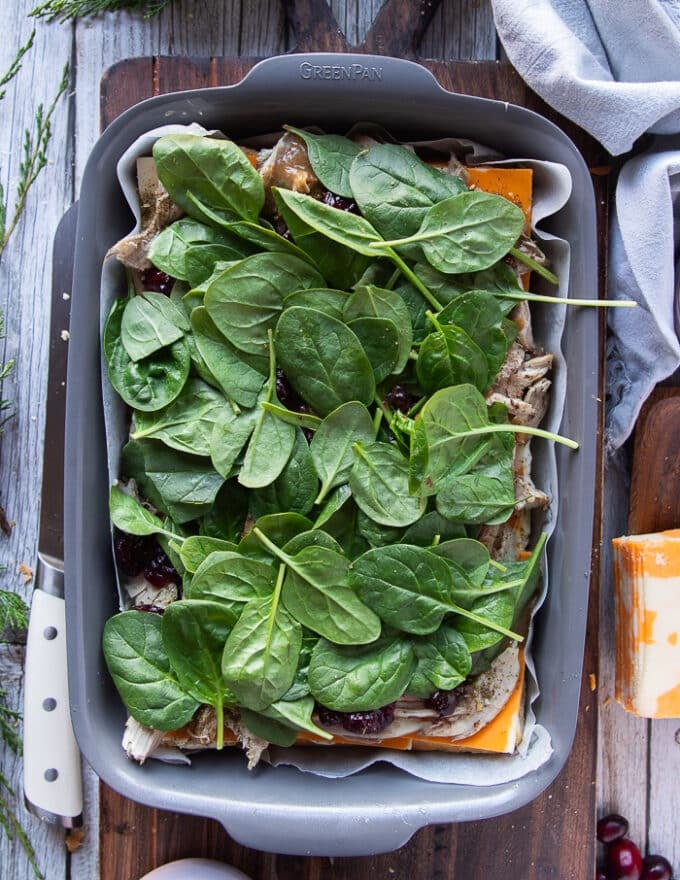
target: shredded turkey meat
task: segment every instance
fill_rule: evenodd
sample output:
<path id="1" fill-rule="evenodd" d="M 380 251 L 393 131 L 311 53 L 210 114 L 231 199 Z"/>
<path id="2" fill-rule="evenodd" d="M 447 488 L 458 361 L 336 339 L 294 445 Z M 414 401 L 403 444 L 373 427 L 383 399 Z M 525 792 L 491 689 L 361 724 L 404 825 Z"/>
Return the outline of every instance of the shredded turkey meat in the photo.
<path id="1" fill-rule="evenodd" d="M 174 204 L 157 176 L 154 160 L 150 157 L 143 157 L 137 160 L 137 171 L 141 216 L 140 231 L 127 236 L 111 248 L 107 255 L 107 259 L 114 256 L 124 265 L 140 272 L 150 269 L 152 265 L 147 255 L 150 244 L 160 231 L 182 216 L 183 212 Z"/>

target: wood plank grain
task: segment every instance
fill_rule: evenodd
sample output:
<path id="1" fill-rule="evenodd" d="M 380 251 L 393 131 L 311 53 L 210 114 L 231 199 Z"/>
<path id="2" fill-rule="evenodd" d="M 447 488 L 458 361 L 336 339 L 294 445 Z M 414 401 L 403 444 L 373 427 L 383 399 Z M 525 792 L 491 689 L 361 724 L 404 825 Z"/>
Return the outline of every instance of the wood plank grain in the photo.
<path id="1" fill-rule="evenodd" d="M 419 52 L 420 58 L 428 58 L 466 60 L 494 60 L 498 58 L 497 39 L 490 2 L 469 2 L 469 0 L 442 0 L 431 22 L 424 35 Z"/>
<path id="2" fill-rule="evenodd" d="M 628 529 L 630 534 L 642 534 L 680 527 L 680 388 L 658 388 L 651 395 L 643 407 L 636 426 L 630 497 Z"/>
<path id="3" fill-rule="evenodd" d="M 680 387 L 657 387 L 642 408 L 635 430 L 627 534 L 644 534 L 680 527 Z M 680 719 L 656 720 L 634 719 L 619 719 L 619 726 L 632 724 L 644 730 L 646 791 L 644 825 L 636 823 L 640 841 L 648 852 L 663 853 L 675 867 L 680 865 L 680 841 L 677 818 L 680 813 L 680 791 L 677 785 L 669 786 L 668 779 L 680 779 Z M 630 804 L 634 817 L 641 807 Z M 622 708 L 618 707 L 618 714 L 626 716 Z"/>
<path id="4" fill-rule="evenodd" d="M 24 213 L 0 262 L 0 308 L 5 314 L 6 328 L 0 343 L 0 357 L 4 363 L 14 359 L 15 367 L 3 383 L 2 397 L 11 401 L 14 417 L 3 426 L 0 457 L 0 498 L 14 528 L 10 537 L 0 535 L 0 588 L 14 590 L 30 602 L 32 584 L 26 584 L 16 568 L 20 562 L 35 568 L 42 459 L 48 342 L 51 242 L 58 221 L 72 199 L 72 149 L 69 140 L 69 101 L 63 98 L 52 124 L 52 138 L 48 151 L 49 162 L 29 194 Z M 58 84 L 63 66 L 71 57 L 72 35 L 68 29 L 50 33 L 40 27 L 36 33 L 34 47 L 24 58 L 21 72 L 9 85 L 0 107 L 0 177 L 11 211 L 15 201 L 26 128 L 31 129 L 38 104 L 49 105 Z M 48 877 L 60 880 L 66 876 L 67 861 L 62 832 L 36 820 L 22 805 L 22 762 L 0 742 L 0 765 L 11 786 L 17 813 L 34 846 L 39 864 Z M 6 71 L 18 47 L 27 40 L 33 25 L 25 16 L 30 0 L 0 4 L 0 71 Z M 0 682 L 15 709 L 22 710 L 22 650 L 0 645 Z M 21 847 L 0 828 L 0 875 L 15 880 L 28 880 L 34 875 Z"/>

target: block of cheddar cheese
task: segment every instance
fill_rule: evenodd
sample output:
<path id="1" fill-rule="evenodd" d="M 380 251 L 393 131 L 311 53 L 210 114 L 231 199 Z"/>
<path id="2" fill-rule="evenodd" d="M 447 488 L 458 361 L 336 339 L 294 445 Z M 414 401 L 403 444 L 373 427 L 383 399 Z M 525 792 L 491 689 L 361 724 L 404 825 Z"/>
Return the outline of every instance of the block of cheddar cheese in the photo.
<path id="1" fill-rule="evenodd" d="M 630 713 L 649 718 L 680 718 L 680 528 L 658 533 L 620 537 L 613 540 L 616 625 L 616 698 Z"/>

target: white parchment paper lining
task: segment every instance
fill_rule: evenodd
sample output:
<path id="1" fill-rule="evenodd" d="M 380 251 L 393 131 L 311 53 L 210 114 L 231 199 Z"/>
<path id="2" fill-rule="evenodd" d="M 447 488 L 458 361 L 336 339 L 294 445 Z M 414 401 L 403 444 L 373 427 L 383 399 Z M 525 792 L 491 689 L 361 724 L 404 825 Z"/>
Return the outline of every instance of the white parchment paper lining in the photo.
<path id="1" fill-rule="evenodd" d="M 328 778 L 340 778 L 356 773 L 379 761 L 388 763 L 424 780 L 435 782 L 489 786 L 516 780 L 538 768 L 550 758 L 552 749 L 549 731 L 537 723 L 532 707 L 540 692 L 531 651 L 532 634 L 530 630 L 526 648 L 526 705 L 523 740 L 516 755 L 500 755 L 432 752 L 404 752 L 382 749 L 330 747 L 269 748 L 269 760 L 274 766 L 287 765 Z M 565 166 L 546 161 L 514 158 L 492 163 L 531 167 L 534 172 L 532 219 L 533 234 L 540 242 L 560 280 L 559 290 L 540 290 L 540 283 L 533 283 L 534 290 L 564 297 L 568 295 L 570 249 L 568 243 L 540 229 L 540 222 L 563 208 L 571 193 L 571 177 Z M 566 370 L 560 343 L 567 311 L 565 306 L 545 306 L 532 304 L 534 336 L 543 349 L 555 355 L 550 410 L 542 426 L 557 432 L 562 416 L 566 393 Z M 145 133 L 131 145 L 118 162 L 117 173 L 123 193 L 136 219 L 134 232 L 139 231 L 141 215 L 137 191 L 136 162 L 139 157 L 150 155 L 155 141 L 162 135 L 176 133 L 209 134 L 201 126 L 194 124 L 188 126 L 170 125 Z M 108 383 L 106 365 L 103 361 L 103 394 L 110 476 L 112 483 L 119 475 L 121 450 L 127 439 L 129 424 L 127 409 Z M 537 486 L 548 493 L 552 504 L 539 528 L 550 536 L 555 526 L 558 504 L 557 470 L 553 444 L 534 441 L 532 473 Z M 122 270 L 116 260 L 108 260 L 102 269 L 101 331 L 114 300 L 125 290 Z M 545 557 L 542 561 L 542 584 L 533 613 L 542 605 L 548 589 Z M 127 605 L 121 594 L 121 608 Z"/>

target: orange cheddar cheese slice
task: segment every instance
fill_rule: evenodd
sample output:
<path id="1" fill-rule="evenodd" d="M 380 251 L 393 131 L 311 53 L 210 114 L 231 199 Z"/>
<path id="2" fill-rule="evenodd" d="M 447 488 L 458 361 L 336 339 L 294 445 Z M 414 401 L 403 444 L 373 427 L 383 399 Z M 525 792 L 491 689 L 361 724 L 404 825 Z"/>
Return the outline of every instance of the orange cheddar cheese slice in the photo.
<path id="1" fill-rule="evenodd" d="M 613 540 L 616 636 L 616 699 L 632 714 L 650 718 L 680 718 L 680 528 L 654 534 L 621 537 Z"/>
<path id="2" fill-rule="evenodd" d="M 489 193 L 500 195 L 512 202 L 522 209 L 525 216 L 525 231 L 529 232 L 531 220 L 533 170 L 529 168 L 489 167 L 479 166 L 466 169 L 468 185 Z"/>

